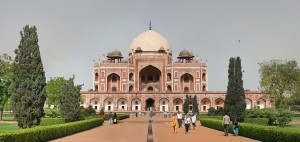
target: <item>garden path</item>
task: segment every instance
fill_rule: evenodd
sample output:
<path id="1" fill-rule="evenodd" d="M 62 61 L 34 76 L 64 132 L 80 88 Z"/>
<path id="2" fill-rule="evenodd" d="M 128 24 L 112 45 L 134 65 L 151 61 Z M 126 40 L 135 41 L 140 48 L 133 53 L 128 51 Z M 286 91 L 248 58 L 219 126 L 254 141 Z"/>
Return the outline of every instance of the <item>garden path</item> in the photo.
<path id="1" fill-rule="evenodd" d="M 132 117 L 128 119 L 122 120 L 116 125 L 109 125 L 107 120 L 104 122 L 103 126 L 98 127 L 87 131 L 82 132 L 69 136 L 54 140 L 52 142 L 91 142 L 95 141 L 108 142 L 147 142 L 148 124 L 148 120 L 149 120 L 147 116 L 143 116 L 138 118 Z M 176 134 L 172 133 L 171 126 L 171 118 L 164 118 L 161 116 L 154 116 L 154 122 L 152 126 L 153 130 L 153 138 L 154 142 L 175 142 L 190 141 L 213 142 L 221 141 L 224 142 L 253 142 L 256 140 L 249 139 L 244 137 L 238 136 L 228 135 L 230 136 L 224 136 L 224 133 L 219 131 L 204 127 L 200 125 L 199 121 L 197 122 L 197 126 L 195 130 L 190 130 L 188 134 L 184 134 L 184 128 L 178 128 L 178 133 Z"/>

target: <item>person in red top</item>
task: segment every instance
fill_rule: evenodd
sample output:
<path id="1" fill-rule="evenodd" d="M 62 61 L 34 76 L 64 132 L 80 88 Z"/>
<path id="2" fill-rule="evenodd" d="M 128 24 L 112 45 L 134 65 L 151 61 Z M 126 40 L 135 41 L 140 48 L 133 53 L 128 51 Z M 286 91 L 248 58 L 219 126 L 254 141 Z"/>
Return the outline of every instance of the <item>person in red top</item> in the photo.
<path id="1" fill-rule="evenodd" d="M 102 117 L 105 121 L 106 117 L 106 114 L 104 113 L 103 112 Z"/>

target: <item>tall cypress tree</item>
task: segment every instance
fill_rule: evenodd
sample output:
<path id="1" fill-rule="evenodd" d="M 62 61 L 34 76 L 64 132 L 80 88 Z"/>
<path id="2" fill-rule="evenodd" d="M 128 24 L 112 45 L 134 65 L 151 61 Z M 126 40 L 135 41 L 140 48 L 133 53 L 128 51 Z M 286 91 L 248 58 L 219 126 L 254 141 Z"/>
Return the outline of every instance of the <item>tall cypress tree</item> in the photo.
<path id="1" fill-rule="evenodd" d="M 40 119 L 44 116 L 44 112 L 43 107 L 45 102 L 46 96 L 46 89 L 45 91 L 46 81 L 45 74 L 40 54 L 38 42 L 37 28 L 35 26 L 31 27 L 27 24 L 20 33 L 21 39 L 20 43 L 18 47 L 15 51 L 16 56 L 13 65 L 13 72 L 12 83 L 11 87 L 12 95 L 11 102 L 14 115 L 18 122 L 18 126 L 25 128 L 35 126 L 40 124 Z"/>
<path id="2" fill-rule="evenodd" d="M 80 90 L 81 86 L 80 85 L 76 86 L 74 84 L 74 77 L 67 80 L 62 89 L 62 95 L 60 95 L 60 103 L 61 103 L 60 107 L 60 111 L 62 115 L 62 116 L 67 122 L 71 122 L 79 120 L 80 115 L 79 111 L 80 113 Z"/>
<path id="3" fill-rule="evenodd" d="M 199 105 L 197 101 L 197 97 L 198 96 L 194 95 L 193 102 L 193 111 L 192 111 L 195 115 L 195 113 L 198 114 L 199 114 L 199 110 L 198 107 Z"/>
<path id="4" fill-rule="evenodd" d="M 183 104 L 183 111 L 186 115 L 189 111 L 189 106 L 190 102 L 189 97 L 187 94 Z"/>
<path id="5" fill-rule="evenodd" d="M 237 57 L 236 60 L 235 74 L 236 80 L 236 99 L 237 99 L 235 103 L 235 113 L 238 117 L 243 118 L 245 113 L 246 106 L 245 95 L 244 86 L 243 88 L 242 72 L 241 61 L 240 57 Z"/>
<path id="6" fill-rule="evenodd" d="M 243 118 L 246 106 L 244 89 L 243 86 L 242 73 L 241 66 L 241 62 L 240 57 L 235 58 L 231 57 L 229 61 L 228 78 L 227 94 L 226 95 L 224 105 L 224 110 L 232 119 L 234 115 L 236 115 L 241 118 Z"/>

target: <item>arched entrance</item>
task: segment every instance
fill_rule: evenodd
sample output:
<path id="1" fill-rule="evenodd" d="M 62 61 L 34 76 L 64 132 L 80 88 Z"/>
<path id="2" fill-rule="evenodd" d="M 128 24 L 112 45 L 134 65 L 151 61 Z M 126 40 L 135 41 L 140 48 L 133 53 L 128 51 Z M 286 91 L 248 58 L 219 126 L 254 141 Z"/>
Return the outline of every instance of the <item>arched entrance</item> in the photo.
<path id="1" fill-rule="evenodd" d="M 151 98 L 148 98 L 146 101 L 146 106 L 145 110 L 150 111 L 152 111 L 154 108 L 154 104 L 155 100 Z"/>
<path id="2" fill-rule="evenodd" d="M 163 89 L 161 87 L 162 76 L 161 71 L 157 68 L 151 65 L 148 66 L 142 69 L 139 73 L 139 90 L 142 91 L 152 91 L 157 92 Z"/>

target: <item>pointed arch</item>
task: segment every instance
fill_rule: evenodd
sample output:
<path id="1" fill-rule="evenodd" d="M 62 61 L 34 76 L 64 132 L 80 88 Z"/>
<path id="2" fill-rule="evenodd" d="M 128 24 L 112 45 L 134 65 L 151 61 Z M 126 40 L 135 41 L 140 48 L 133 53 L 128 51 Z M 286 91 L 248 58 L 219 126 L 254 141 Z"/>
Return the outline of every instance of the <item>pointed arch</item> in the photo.
<path id="1" fill-rule="evenodd" d="M 191 74 L 187 73 L 184 74 L 180 77 L 181 89 L 182 90 L 186 92 L 189 91 L 194 91 L 194 78 Z"/>
<path id="2" fill-rule="evenodd" d="M 120 76 L 118 74 L 114 73 L 110 74 L 107 76 L 107 91 L 120 91 Z"/>

